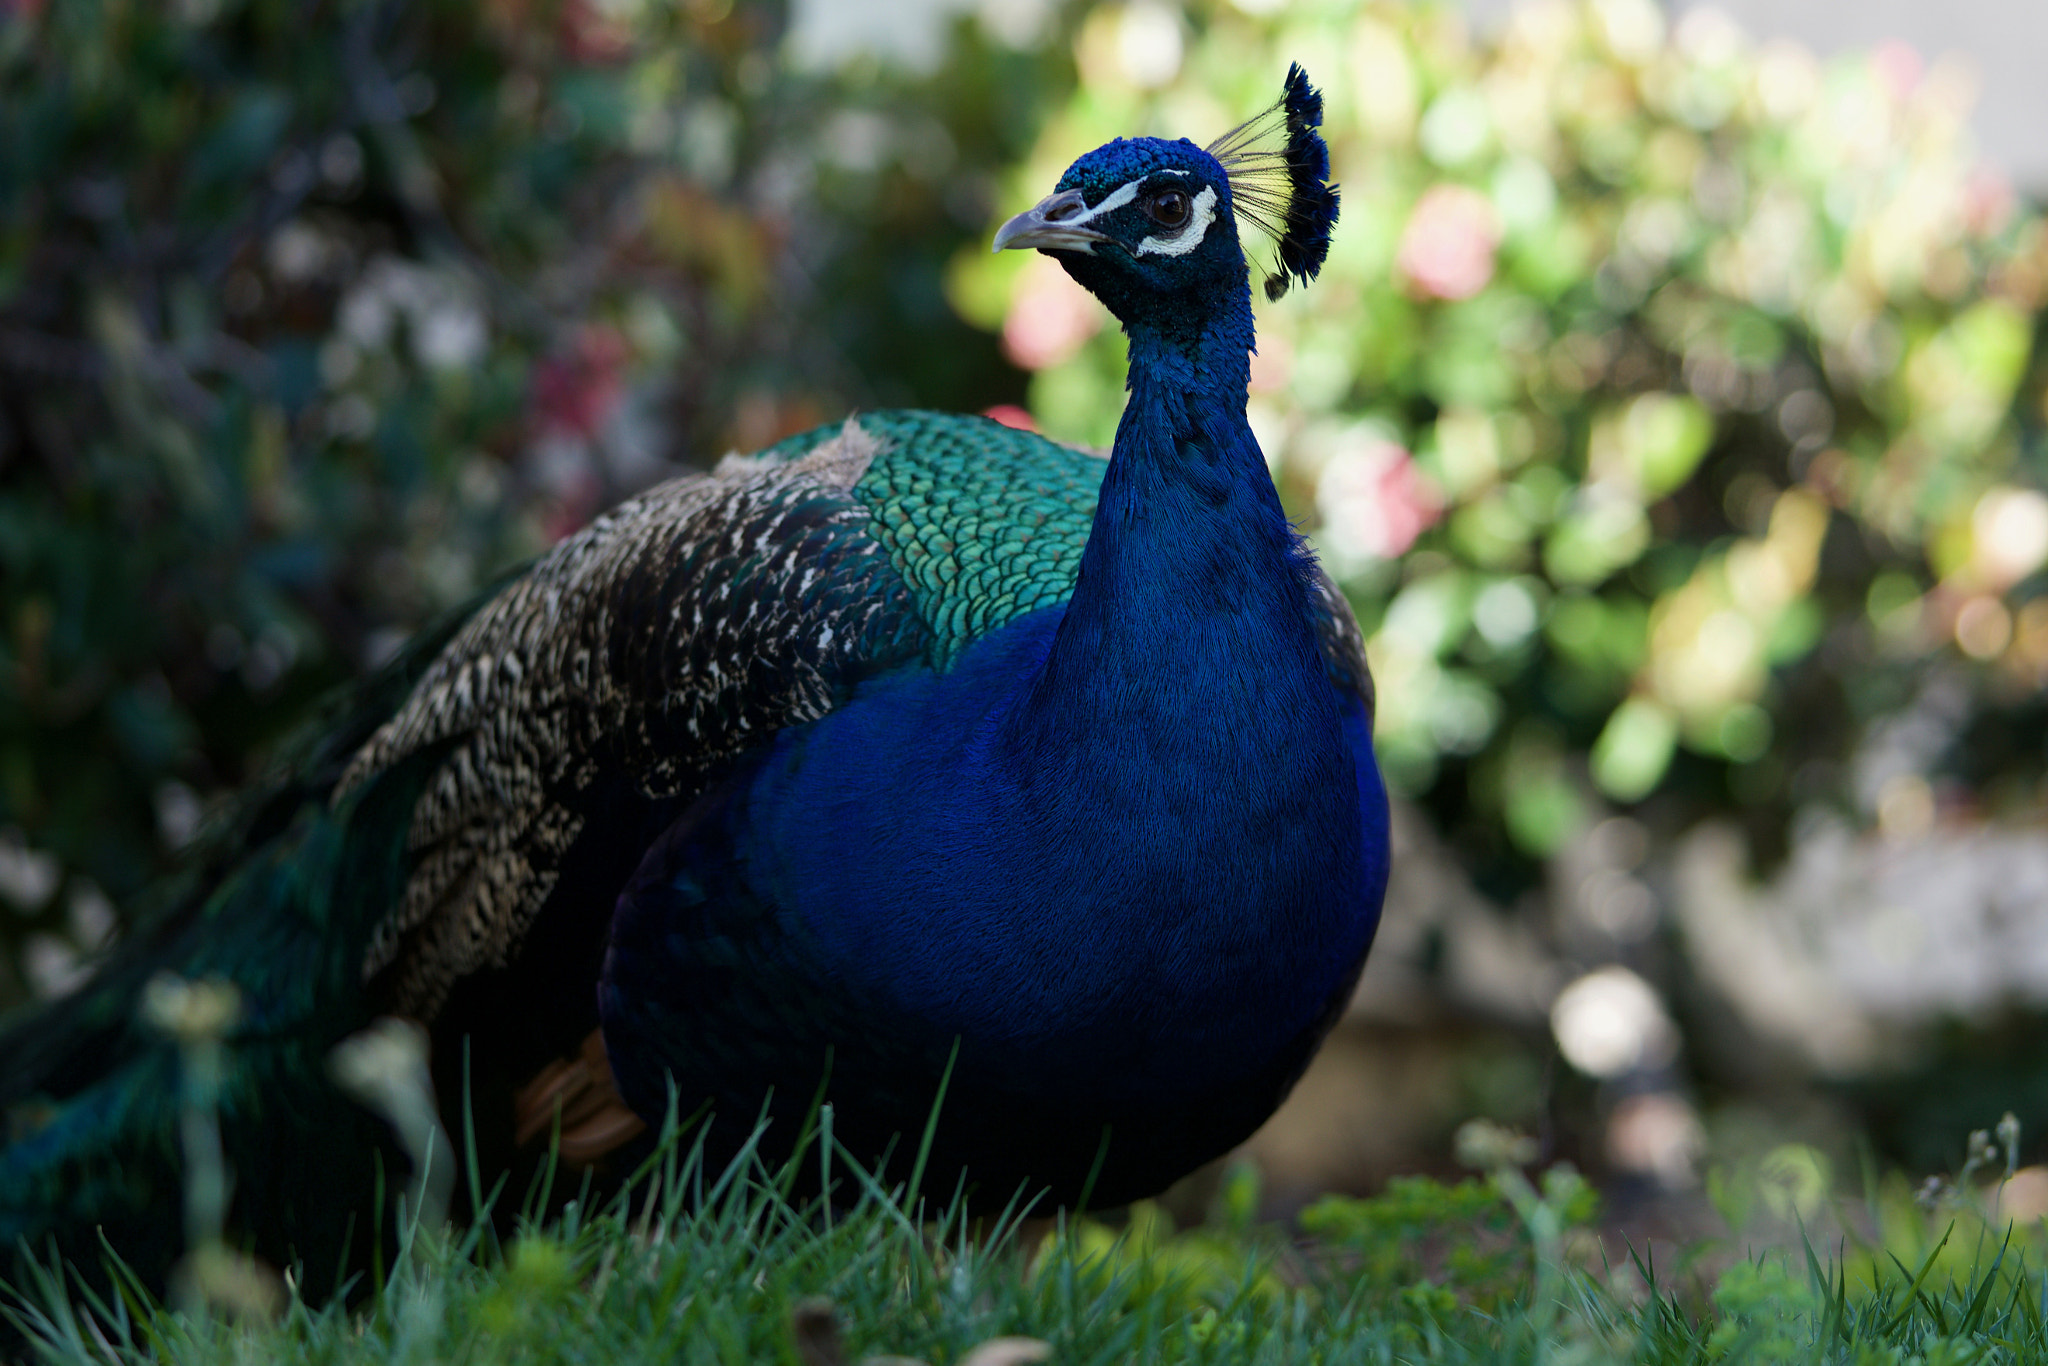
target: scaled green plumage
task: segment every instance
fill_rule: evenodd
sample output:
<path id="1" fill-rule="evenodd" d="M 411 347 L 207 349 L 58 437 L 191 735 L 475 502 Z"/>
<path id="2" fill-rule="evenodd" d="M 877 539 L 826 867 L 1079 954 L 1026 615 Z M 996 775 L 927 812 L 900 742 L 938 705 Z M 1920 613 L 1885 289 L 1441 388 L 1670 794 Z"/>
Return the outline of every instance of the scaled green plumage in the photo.
<path id="1" fill-rule="evenodd" d="M 1026 612 L 1062 601 L 1071 592 L 1106 463 L 1106 459 L 986 420 L 912 410 L 880 412 L 857 420 L 886 443 L 852 493 L 870 512 L 870 528 L 915 596 L 917 612 L 932 632 L 932 663 L 944 668 L 969 644 Z M 769 454 L 785 458 L 807 451 L 835 429 L 819 429 L 772 448 Z"/>

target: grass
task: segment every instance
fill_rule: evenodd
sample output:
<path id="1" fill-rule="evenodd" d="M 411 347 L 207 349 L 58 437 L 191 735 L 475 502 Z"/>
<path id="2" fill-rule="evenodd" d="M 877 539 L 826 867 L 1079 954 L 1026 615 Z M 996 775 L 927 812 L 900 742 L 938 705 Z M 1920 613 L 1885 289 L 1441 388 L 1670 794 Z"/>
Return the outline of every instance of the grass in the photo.
<path id="1" fill-rule="evenodd" d="M 749 1157 L 719 1174 L 677 1140 L 633 1192 L 593 1209 L 574 1203 L 549 1222 L 524 1221 L 510 1240 L 415 1223 L 381 1284 L 355 1307 L 308 1304 L 288 1285 L 270 1306 L 224 1281 L 184 1311 L 155 1306 L 130 1282 L 113 1302 L 94 1301 L 48 1269 L 12 1309 L 45 1361 L 215 1363 L 785 1363 L 818 1366 L 886 1359 L 996 1366 L 1044 1358 L 1059 1363 L 1837 1362 L 1881 1366 L 2048 1361 L 2048 1284 L 2029 1257 L 2039 1240 L 1996 1231 L 1989 1211 L 1958 1203 L 1914 1214 L 1922 1234 L 1946 1224 L 1917 1260 L 1886 1259 L 1881 1246 L 1763 1252 L 1667 1284 L 1644 1258 L 1613 1267 L 1586 1253 L 1593 1193 L 1566 1169 L 1528 1180 L 1508 1140 L 1469 1144 L 1493 1169 L 1463 1182 L 1400 1180 L 1376 1198 L 1322 1200 L 1291 1230 L 1255 1222 L 1256 1180 L 1233 1172 L 1204 1224 L 1176 1231 L 1157 1208 L 1140 1205 L 1119 1221 L 967 1221 L 954 1203 L 880 1187 L 829 1145 L 829 1122 L 806 1162 L 824 1162 L 836 1202 L 792 1203 L 789 1182 Z"/>
<path id="2" fill-rule="evenodd" d="M 834 1143 L 831 1107 L 819 1109 L 791 1166 L 771 1171 L 750 1150 L 718 1172 L 673 1121 L 656 1156 L 619 1197 L 553 1204 L 546 1174 L 505 1242 L 488 1221 L 460 1231 L 445 1224 L 449 1143 L 434 1115 L 417 1031 L 370 1031 L 337 1052 L 336 1077 L 393 1121 L 417 1166 L 403 1206 L 415 1210 L 395 1255 L 350 1302 L 308 1302 L 291 1279 L 235 1251 L 223 1236 L 227 1181 L 213 1120 L 212 1055 L 235 1010 L 231 991 L 167 981 L 152 1006 L 188 1054 L 184 1089 L 188 1254 L 173 1277 L 174 1308 L 161 1305 L 110 1256 L 117 1291 L 99 1296 L 66 1267 L 38 1266 L 0 1305 L 40 1361 L 56 1363 L 592 1363 L 786 1363 L 790 1366 L 1017 1366 L 1021 1363 L 1621 1363 L 1816 1362 L 1887 1366 L 2048 1362 L 2048 1224 L 2019 1229 L 2000 1217 L 1998 1173 L 2013 1177 L 2020 1145 L 2016 1119 L 1972 1136 L 1954 1182 L 1873 1181 L 1858 1216 L 1834 1221 L 1863 1231 L 1818 1248 L 1802 1230 L 1829 1213 L 1827 1160 L 1798 1144 L 1777 1149 L 1746 1173 L 1713 1172 L 1707 1190 L 1735 1237 L 1681 1249 L 1678 1278 L 1631 1251 L 1616 1266 L 1590 1232 L 1596 1193 L 1566 1166 L 1529 1178 L 1533 1144 L 1483 1121 L 1459 1132 L 1459 1158 L 1483 1174 L 1456 1183 L 1400 1178 L 1372 1199 L 1326 1197 L 1287 1228 L 1257 1222 L 1257 1175 L 1233 1170 L 1201 1225 L 1178 1230 L 1158 1207 L 1141 1203 L 1115 1219 L 1027 1219 L 1023 1205 L 983 1221 L 920 1189 L 929 1126 L 907 1184 L 885 1189 Z M 798 1164 L 813 1164 L 824 1198 L 796 1200 Z M 1740 1237 L 1776 1222 L 1777 1235 L 1754 1253 Z"/>

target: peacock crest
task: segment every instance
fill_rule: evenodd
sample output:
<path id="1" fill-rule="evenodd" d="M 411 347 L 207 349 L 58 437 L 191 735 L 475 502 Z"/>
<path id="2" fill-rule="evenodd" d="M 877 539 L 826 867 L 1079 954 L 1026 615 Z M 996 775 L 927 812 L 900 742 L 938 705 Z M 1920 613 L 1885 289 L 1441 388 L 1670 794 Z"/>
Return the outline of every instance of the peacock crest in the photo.
<path id="1" fill-rule="evenodd" d="M 1227 173 L 1237 214 L 1276 241 L 1277 261 L 1262 283 L 1268 300 L 1283 298 L 1295 278 L 1305 285 L 1317 275 L 1328 254 L 1331 231 L 1339 215 L 1338 187 L 1329 183 L 1330 163 L 1328 147 L 1318 130 L 1323 122 L 1323 99 L 1298 63 L 1291 64 L 1280 100 L 1220 137 L 1205 149 Z"/>

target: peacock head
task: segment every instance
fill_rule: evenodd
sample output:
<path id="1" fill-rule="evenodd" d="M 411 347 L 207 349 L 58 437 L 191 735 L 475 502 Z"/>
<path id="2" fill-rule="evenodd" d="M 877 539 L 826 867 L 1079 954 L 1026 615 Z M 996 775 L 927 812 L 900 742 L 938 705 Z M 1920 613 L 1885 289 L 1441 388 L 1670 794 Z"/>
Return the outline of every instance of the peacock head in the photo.
<path id="1" fill-rule="evenodd" d="M 1269 300 L 1281 297 L 1293 279 L 1312 280 L 1325 259 L 1338 210 L 1337 188 L 1329 183 L 1329 154 L 1320 133 L 1322 98 L 1298 65 L 1292 65 L 1279 102 L 1204 149 L 1185 139 L 1118 139 L 1078 159 L 1062 177 L 1054 193 L 998 229 L 993 249 L 1032 248 L 1046 251 L 1125 322 L 1168 298 L 1215 298 L 1217 290 L 1242 291 L 1247 267 L 1237 228 L 1247 222 L 1275 240 L 1278 256 L 1263 282 Z"/>

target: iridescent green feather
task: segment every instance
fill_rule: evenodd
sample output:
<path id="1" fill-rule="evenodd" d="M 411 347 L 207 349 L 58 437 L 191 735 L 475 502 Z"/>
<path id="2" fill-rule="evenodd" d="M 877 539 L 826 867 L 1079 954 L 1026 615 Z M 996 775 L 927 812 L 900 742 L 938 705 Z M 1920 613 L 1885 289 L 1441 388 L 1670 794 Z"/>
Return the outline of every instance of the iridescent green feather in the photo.
<path id="1" fill-rule="evenodd" d="M 1105 459 L 980 417 L 898 409 L 858 416 L 860 426 L 886 443 L 852 493 L 871 514 L 870 532 L 886 547 L 893 566 L 911 588 L 917 610 L 932 631 L 931 664 L 946 669 L 967 646 L 1023 614 L 1064 601 L 1071 594 L 1106 465 Z M 841 431 L 835 424 L 802 434 L 763 453 L 770 458 L 795 459 Z"/>

